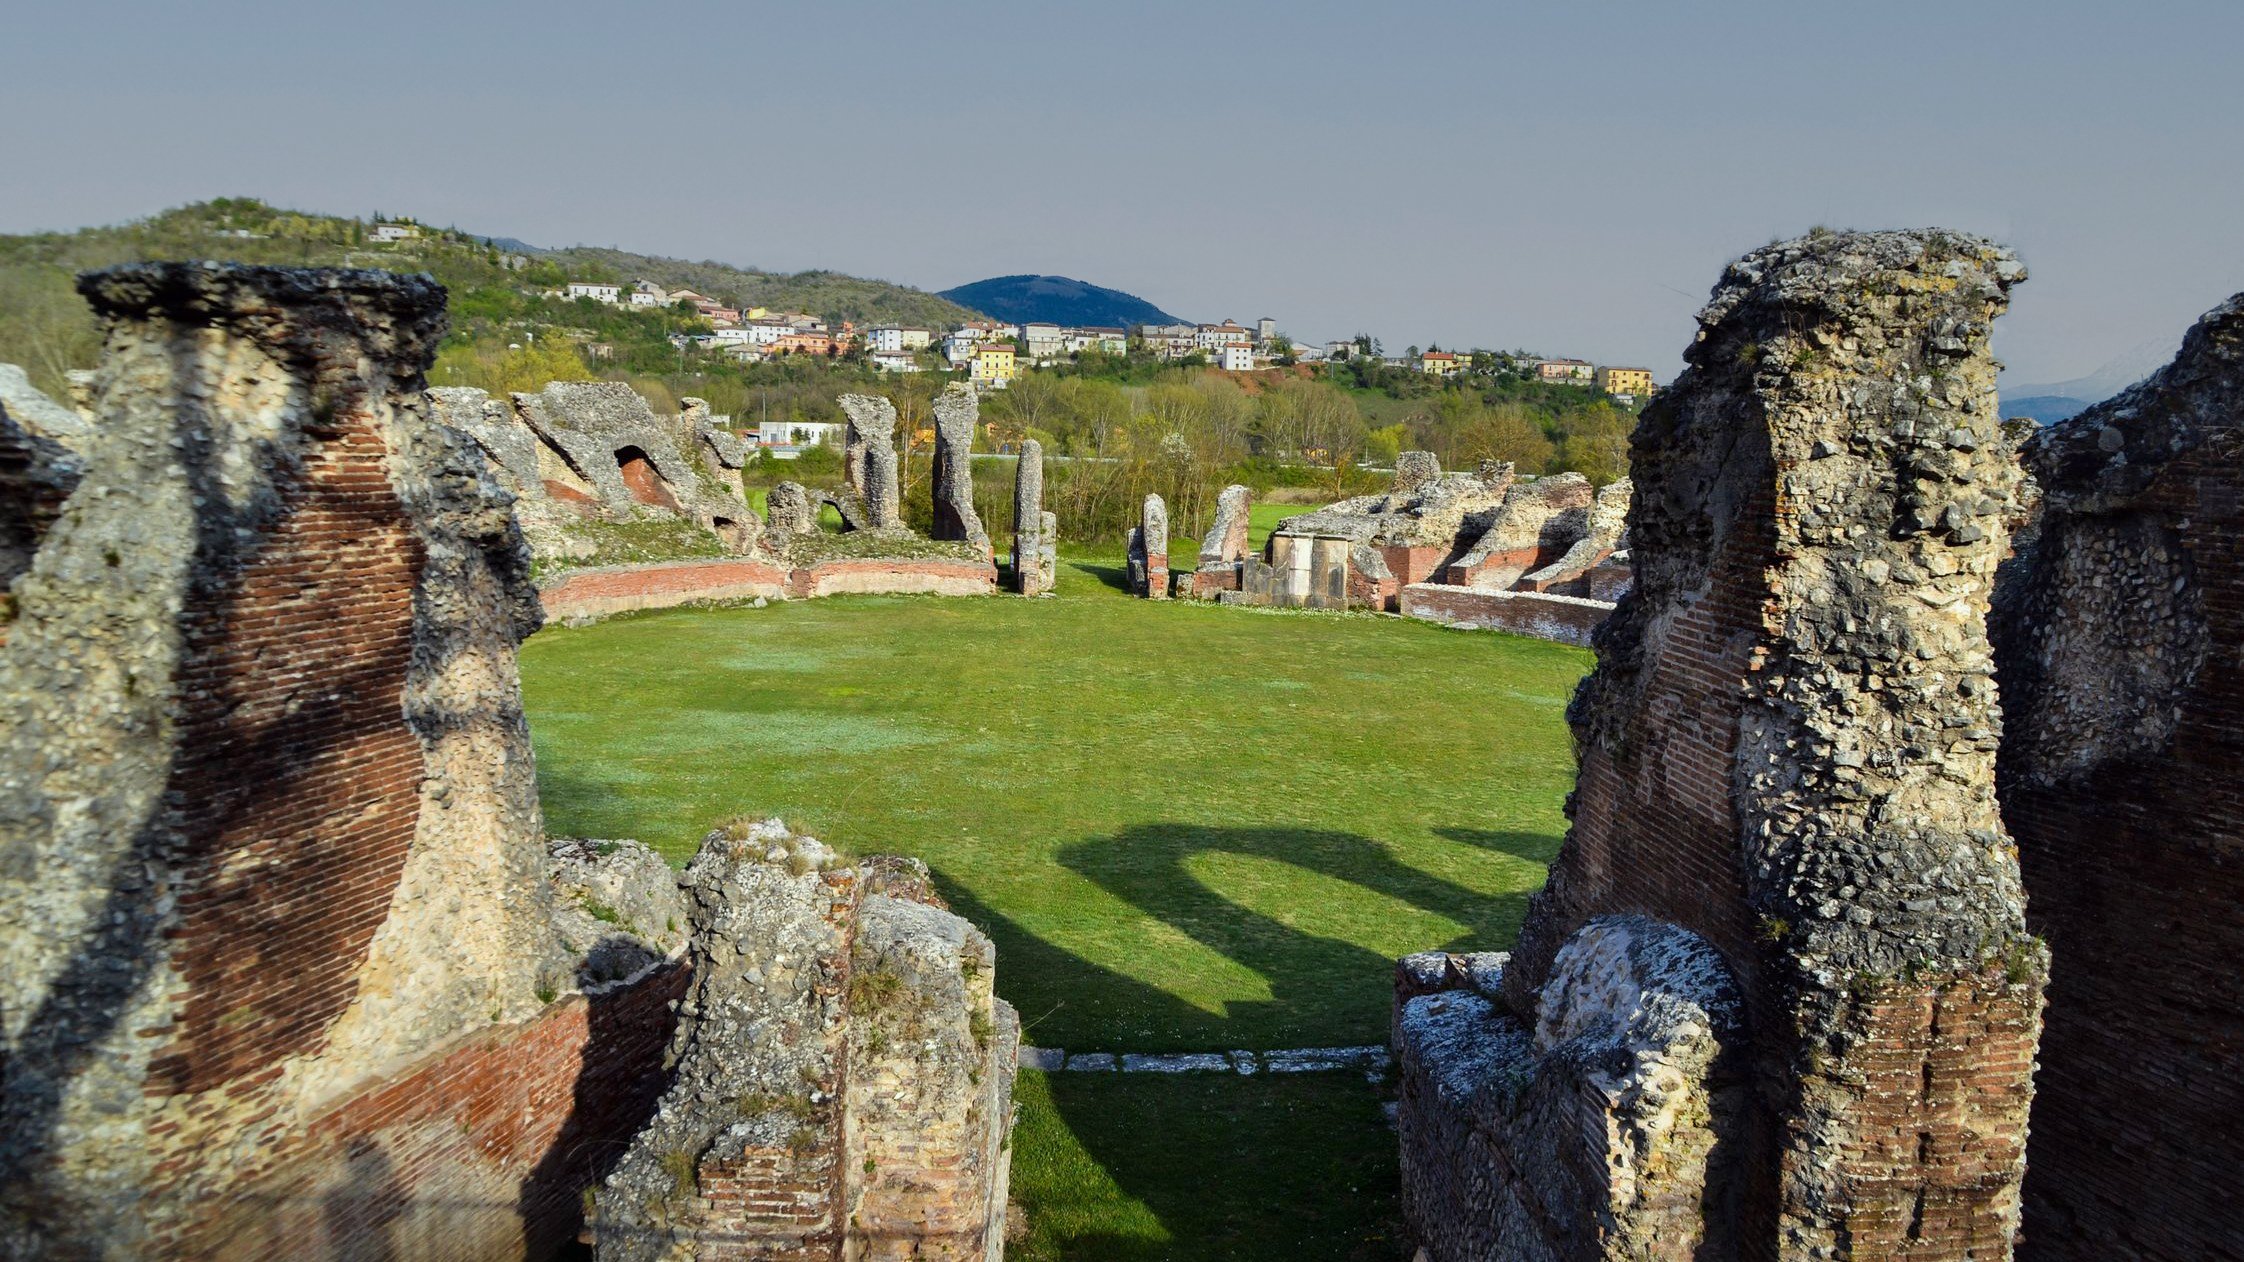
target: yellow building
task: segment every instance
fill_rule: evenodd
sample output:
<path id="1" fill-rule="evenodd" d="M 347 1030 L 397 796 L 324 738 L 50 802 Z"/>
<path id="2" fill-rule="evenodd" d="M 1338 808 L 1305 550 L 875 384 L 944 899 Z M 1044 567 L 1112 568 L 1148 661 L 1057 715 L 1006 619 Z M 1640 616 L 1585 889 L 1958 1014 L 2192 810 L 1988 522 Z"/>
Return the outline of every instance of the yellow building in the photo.
<path id="1" fill-rule="evenodd" d="M 1459 355 L 1448 352 L 1430 351 L 1421 355 L 1418 366 L 1422 372 L 1441 377 L 1447 377 L 1456 373 L 1462 365 Z"/>
<path id="2" fill-rule="evenodd" d="M 994 389 L 1005 389 L 1016 374 L 1015 349 L 1009 345 L 985 343 L 976 347 L 970 370 L 970 378 L 976 385 Z"/>
<path id="3" fill-rule="evenodd" d="M 1600 389 L 1609 394 L 1647 397 L 1654 392 L 1654 382 L 1650 370 L 1630 367 L 1600 367 L 1598 371 L 1597 382 Z"/>

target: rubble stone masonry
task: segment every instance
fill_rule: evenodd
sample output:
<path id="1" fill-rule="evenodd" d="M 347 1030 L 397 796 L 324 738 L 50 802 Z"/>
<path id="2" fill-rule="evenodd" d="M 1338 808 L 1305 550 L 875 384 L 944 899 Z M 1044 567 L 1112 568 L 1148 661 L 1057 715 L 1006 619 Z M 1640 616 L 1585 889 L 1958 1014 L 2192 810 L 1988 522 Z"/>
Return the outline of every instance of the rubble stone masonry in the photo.
<path id="1" fill-rule="evenodd" d="M 443 323 L 443 293 L 430 280 L 367 272 L 167 264 L 126 266 L 81 278 L 106 336 L 82 453 L 31 444 L 0 415 L 0 534 L 16 567 L 0 650 L 0 1027 L 0 1256 L 133 1258 L 548 1257 L 576 1242 L 600 1186 L 646 1125 L 729 1126 L 741 1102 L 678 1097 L 674 1072 L 711 1016 L 703 974 L 766 989 L 737 1002 L 780 1003 L 779 980 L 724 973 L 731 958 L 662 924 L 640 936 L 559 901 L 618 879 L 650 883 L 618 906 L 682 906 L 663 863 L 623 843 L 545 843 L 515 653 L 541 619 L 513 499 L 469 435 L 433 419 L 421 385 Z M 899 1172 L 893 1185 L 832 1182 L 811 1212 L 831 1224 L 863 1211 L 890 1225 L 883 1256 L 992 1257 L 1002 1231 L 1013 1024 L 991 995 L 989 943 L 940 911 L 866 913 L 875 896 L 932 900 L 923 869 L 869 863 L 852 870 L 851 923 L 899 915 L 911 931 L 887 934 L 898 1006 L 958 1032 L 947 1053 L 979 1057 L 969 1068 L 912 1048 L 867 1048 L 883 1098 L 851 1140 Z M 753 1195 L 714 1205 L 714 1239 L 765 1237 L 790 1212 Z M 701 1045 L 721 1077 L 732 1059 L 792 1053 L 723 1039 Z M 859 1019 L 873 996 L 833 991 L 828 1026 Z M 776 943 L 815 928 L 766 918 L 759 930 Z"/>
<path id="2" fill-rule="evenodd" d="M 2023 1258 L 2244 1258 L 2236 1186 L 2244 1161 L 2244 914 L 2244 660 L 2244 294 L 2205 316 L 2169 367 L 2121 395 L 2032 437 L 2025 458 L 2043 496 L 2038 522 L 2003 572 L 1994 626 L 2007 725 L 2000 766 L 2004 815 L 2019 845 L 2033 927 L 2049 941 L 2053 963 L 2029 1149 Z"/>
<path id="3" fill-rule="evenodd" d="M 2046 953 L 2025 931 L 2020 875 L 1992 793 L 1999 721 L 1984 617 L 2019 478 L 1997 423 L 1987 333 L 2023 270 L 2005 251 L 1975 237 L 1928 232 L 1813 235 L 1746 255 L 1718 284 L 1681 379 L 1647 409 L 1633 441 L 1633 589 L 1596 635 L 1599 664 L 1569 708 L 1581 766 L 1568 837 L 1501 981 L 1512 1021 L 1538 1011 L 1558 959 L 1595 918 L 1626 914 L 1686 929 L 1718 952 L 1743 994 L 1754 1093 L 1737 1128 L 1706 1151 L 1700 1226 L 1747 1258 L 2006 1258 L 2015 1232 Z M 1671 1227 L 1562 1250 L 1565 1257 L 1696 1256 Z"/>

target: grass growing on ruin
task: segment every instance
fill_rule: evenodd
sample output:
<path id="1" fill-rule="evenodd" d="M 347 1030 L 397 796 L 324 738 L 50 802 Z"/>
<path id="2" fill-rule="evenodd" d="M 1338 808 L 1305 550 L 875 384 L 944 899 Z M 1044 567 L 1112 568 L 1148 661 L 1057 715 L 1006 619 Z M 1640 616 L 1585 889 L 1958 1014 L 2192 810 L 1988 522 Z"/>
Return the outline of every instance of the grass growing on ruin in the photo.
<path id="1" fill-rule="evenodd" d="M 523 672 L 549 832 L 592 837 L 637 836 L 681 862 L 716 821 L 773 813 L 856 854 L 892 851 L 926 859 L 950 903 L 997 942 L 997 990 L 1021 1010 L 1027 1043 L 1081 1052 L 1254 1049 L 1385 1042 L 1393 958 L 1415 950 L 1506 948 L 1558 842 L 1573 764 L 1562 710 L 1590 655 L 1564 646 L 1386 618 L 1137 601 L 1121 594 L 1119 556 L 1062 557 L 1059 595 L 1051 600 L 846 597 L 749 609 L 673 610 L 542 632 L 524 647 Z M 1363 1160 L 1365 1200 L 1334 1203 L 1336 1241 L 1373 1239 L 1392 1209 L 1392 1136 L 1377 1128 L 1374 1096 L 1358 1075 L 1089 1077 L 1023 1075 L 1015 1186 L 1035 1232 L 1022 1256 L 1041 1258 L 1349 1257 L 1260 1215 L 1322 1195 L 1287 1182 Z"/>

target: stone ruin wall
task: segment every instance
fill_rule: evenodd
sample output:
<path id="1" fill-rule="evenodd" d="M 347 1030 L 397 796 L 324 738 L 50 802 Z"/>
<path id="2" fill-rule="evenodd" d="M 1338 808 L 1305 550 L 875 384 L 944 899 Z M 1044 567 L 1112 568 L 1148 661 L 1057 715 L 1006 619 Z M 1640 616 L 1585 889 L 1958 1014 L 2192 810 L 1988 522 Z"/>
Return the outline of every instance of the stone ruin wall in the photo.
<path id="1" fill-rule="evenodd" d="M 376 1247 L 397 1256 L 544 1257 L 576 1238 L 593 1184 L 665 1093 L 664 1057 L 695 959 L 647 951 L 630 979 L 595 979 L 550 888 L 514 648 L 539 622 L 511 500 L 476 447 L 430 417 L 420 380 L 442 326 L 442 290 L 385 273 L 146 264 L 86 276 L 81 285 L 107 330 L 80 482 L 59 506 L 38 479 L 0 479 L 0 521 L 35 549 L 13 584 L 0 657 L 0 766 L 0 926 L 12 967 L 0 993 L 0 1248 L 14 1256 L 338 1256 Z M 980 1109 L 987 1125 L 927 1154 L 977 1172 L 935 1199 L 953 1223 L 967 1223 L 968 1185 L 1002 1187 L 1011 1062 L 991 1062 L 969 1101 L 930 1085 L 928 1108 Z M 904 992 L 939 1018 L 958 1014 L 969 992 L 916 992 Z M 877 1110 L 860 1143 L 886 1142 Z"/>
<path id="2" fill-rule="evenodd" d="M 1602 917 L 1632 916 L 1689 933 L 1736 982 L 1750 1042 L 1707 1061 L 1708 1099 L 1750 1081 L 1733 1111 L 1709 1110 L 1697 1157 L 1632 1190 L 1610 1181 L 1597 1225 L 1550 1213 L 1579 1194 L 1529 1157 L 1552 1142 L 1580 1168 L 1628 1171 L 1625 1136 L 1657 1118 L 1673 1093 L 1605 1094 L 1604 1120 L 1533 1112 L 1545 1076 L 1596 1088 L 1605 1072 L 1555 1040 L 1472 1073 L 1435 1043 L 1412 1044 L 1410 1014 L 1456 989 L 1405 999 L 1403 1017 L 1405 1167 L 1465 1167 L 1512 1188 L 1510 1226 L 1538 1243 L 1521 1257 L 1829 1257 L 2004 1257 L 2015 1228 L 2045 954 L 2024 930 L 2020 880 L 1992 795 L 1998 717 L 1983 619 L 2018 480 L 1996 419 L 1987 332 L 2022 270 L 2005 252 L 1974 238 L 1931 232 L 1816 236 L 1755 252 L 1731 267 L 1704 314 L 1686 375 L 1646 411 L 1633 442 L 1635 588 L 1596 636 L 1600 663 L 1569 709 L 1581 765 L 1567 841 L 1508 961 L 1484 988 L 1483 1036 L 1455 1046 L 1523 1040 L 1556 986 L 1646 987 L 1643 964 L 1584 979 L 1576 948 Z M 1421 1236 L 1455 1239 L 1458 1226 L 1410 1191 Z"/>
<path id="3" fill-rule="evenodd" d="M 1388 610 L 1461 628 L 1493 629 L 1583 645 L 1631 582 L 1624 540 L 1631 485 L 1625 478 L 1593 492 L 1587 478 L 1573 472 L 1520 482 L 1507 462 L 1487 462 L 1474 473 L 1444 473 L 1431 452 L 1402 452 L 1390 488 L 1382 494 L 1356 497 L 1280 522 L 1259 558 L 1247 552 L 1251 490 L 1239 485 L 1224 490 L 1194 570 L 1178 587 L 1184 594 L 1223 602 L 1315 608 Z"/>
<path id="4" fill-rule="evenodd" d="M 2032 1259 L 2243 1257 L 2234 1192 L 2244 1161 L 2244 984 L 2236 965 L 2244 956 L 2244 779 L 2239 772 L 2244 713 L 2244 473 L 2244 294 L 2204 317 L 2169 367 L 2126 393 L 2033 436 L 2024 459 L 2043 496 L 2038 520 L 2001 576 L 1994 626 L 2007 720 L 1998 781 L 2029 891 L 2029 924 L 2048 941 L 2053 960 L 2032 1123 L 2022 1256 Z"/>

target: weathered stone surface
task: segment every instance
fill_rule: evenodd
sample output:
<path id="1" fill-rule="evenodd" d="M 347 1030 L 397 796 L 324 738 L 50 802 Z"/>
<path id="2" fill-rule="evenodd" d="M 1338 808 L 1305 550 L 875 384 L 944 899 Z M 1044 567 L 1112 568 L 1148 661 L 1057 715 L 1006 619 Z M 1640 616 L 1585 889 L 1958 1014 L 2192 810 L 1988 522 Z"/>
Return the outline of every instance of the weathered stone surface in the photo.
<path id="1" fill-rule="evenodd" d="M 1631 481 L 1622 478 L 1598 490 L 1593 504 L 1582 517 L 1581 532 L 1558 558 L 1523 575 L 1517 582 L 1517 590 L 1576 596 L 1589 596 L 1589 572 L 1610 560 L 1623 543 L 1632 488 Z"/>
<path id="2" fill-rule="evenodd" d="M 1506 1010 L 1500 997 L 1502 957 L 1469 957 L 1466 968 L 1441 955 L 1410 957 L 1399 965 L 1395 1043 L 1402 1059 L 1397 1124 L 1403 1151 L 1406 1213 L 1436 1259 L 1738 1257 L 1733 1204 L 1737 1189 L 1723 1163 L 1710 1160 L 1718 1145 L 1733 1142 L 1745 1103 L 1740 1051 L 1742 1003 L 1726 967 L 1711 946 L 1685 930 L 1636 917 L 1607 917 L 1584 924 L 1555 959 L 1538 1011 L 1525 1021 Z"/>
<path id="3" fill-rule="evenodd" d="M 739 437 L 716 426 L 703 399 L 682 400 L 684 411 L 676 420 L 661 418 L 629 385 L 612 382 L 554 382 L 541 391 L 493 401 L 483 390 L 461 387 L 436 387 L 427 393 L 437 419 L 474 440 L 492 462 L 502 485 L 517 498 L 517 517 L 535 555 L 543 561 L 583 561 L 597 550 L 571 526 L 585 521 L 680 516 L 713 533 L 733 552 L 751 553 L 760 541 L 761 525 L 746 507 L 740 470 L 748 454 Z"/>
<path id="4" fill-rule="evenodd" d="M 2004 1257 L 2015 1229 L 2045 952 L 2025 931 L 2019 874 L 1992 793 L 1999 719 L 1984 614 L 2019 480 L 1997 421 L 1987 331 L 2023 270 L 2007 253 L 1975 237 L 1930 232 L 1815 235 L 1755 252 L 1730 267 L 1705 311 L 1685 375 L 1646 409 L 1631 446 L 1636 493 L 1629 529 L 1637 585 L 1596 635 L 1599 663 L 1569 709 L 1581 764 L 1567 841 L 1527 916 L 1502 992 L 1513 1014 L 1536 1013 L 1580 928 L 1604 915 L 1637 914 L 1689 930 L 1718 950 L 1746 998 L 1754 1077 L 1769 1086 L 1749 1103 L 1738 1141 L 1709 1155 L 1708 1185 L 1737 1181 L 1736 1211 L 1705 1205 L 1703 1228 L 1749 1257 Z M 1488 1159 L 1500 1170 L 1536 1171 L 1538 1158 L 1495 1144 Z M 1567 1250 L 1550 1226 L 1545 1244 L 1562 1256 L 1628 1256 Z"/>
<path id="5" fill-rule="evenodd" d="M 1132 528 L 1126 550 L 1129 585 L 1133 593 L 1151 599 L 1167 599 L 1169 595 L 1167 555 L 1169 528 L 1165 503 L 1158 494 L 1148 494 L 1142 504 L 1140 525 Z"/>
<path id="6" fill-rule="evenodd" d="M 4 403 L 0 403 L 0 643 L 4 643 L 13 614 L 12 599 L 5 589 L 29 568 L 38 546 L 82 475 L 83 461 L 60 442 L 34 434 L 17 424 Z"/>
<path id="7" fill-rule="evenodd" d="M 34 387 L 23 369 L 15 364 L 0 363 L 0 409 L 5 409 L 22 429 L 34 436 L 56 442 L 73 449 L 81 448 L 93 437 L 93 427 L 87 419 L 72 408 L 56 402 Z"/>
<path id="8" fill-rule="evenodd" d="M 1033 438 L 1022 441 L 1017 463 L 1014 503 L 1015 534 L 1012 561 L 1016 590 L 1024 595 L 1041 595 L 1050 591 L 1050 581 L 1043 560 L 1046 543 L 1042 535 L 1047 515 L 1042 508 L 1043 458 L 1041 443 Z"/>
<path id="9" fill-rule="evenodd" d="M 783 481 L 773 486 L 766 496 L 767 515 L 766 533 L 775 547 L 782 546 L 791 537 L 818 533 L 818 506 L 807 489 L 797 482 Z"/>
<path id="10" fill-rule="evenodd" d="M 579 962 L 575 973 L 580 985 L 592 987 L 632 978 L 677 951 L 686 941 L 690 917 L 674 871 L 653 850 L 634 840 L 561 838 L 548 841 L 548 879 L 554 891 L 554 927 L 565 951 Z"/>
<path id="11" fill-rule="evenodd" d="M 2244 830 L 2244 673 L 2236 669 L 2244 624 L 2244 294 L 2204 316 L 2170 365 L 2125 393 L 2031 437 L 2024 456 L 2042 497 L 2039 521 L 2001 572 L 1994 633 L 2007 724 L 1998 768 L 2006 821 L 2017 840 L 2033 924 L 2055 951 L 2027 1157 L 2024 1257 L 2054 1259 L 2220 1257 L 2237 1248 L 2234 1184 L 2244 1158 L 2244 1086 L 2235 1069 L 2244 1041 L 2244 868 L 2235 857 Z"/>
<path id="12" fill-rule="evenodd" d="M 1247 555 L 1251 522 L 1252 488 L 1242 485 L 1227 486 L 1219 495 L 1213 520 L 1201 543 L 1198 559 L 1201 568 L 1233 565 Z"/>
<path id="13" fill-rule="evenodd" d="M 1017 1019 L 992 993 L 995 955 L 986 937 L 932 904 L 924 868 L 898 862 L 847 867 L 822 844 L 766 820 L 712 833 L 682 879 L 691 901 L 693 980 L 672 1047 L 673 1077 L 654 1114 L 599 1190 L 594 1217 L 597 1256 L 607 1260 L 773 1256 L 977 1259 L 994 1255 L 1003 1234 Z"/>
<path id="14" fill-rule="evenodd" d="M 900 501 L 900 484 L 894 438 L 897 411 L 890 399 L 846 393 L 836 400 L 847 418 L 846 452 L 848 484 L 858 492 L 864 504 L 866 530 L 895 531 L 903 529 Z"/>
<path id="15" fill-rule="evenodd" d="M 80 284 L 106 329 L 94 409 L 101 419 L 81 483 L 15 585 L 16 615 L 0 654 L 0 854 L 5 1093 L 0 1093 L 0 1233 L 10 1254 L 180 1255 L 215 1250 L 285 1157 L 315 1144 L 302 1123 L 396 1066 L 482 1030 L 535 1015 L 562 962 L 551 942 L 530 748 L 515 689 L 515 644 L 538 624 L 522 540 L 480 454 L 428 418 L 420 377 L 442 326 L 443 294 L 432 282 L 378 273 L 146 264 L 87 275 Z M 473 1177 L 454 1155 L 431 1153 L 416 1178 Z M 268 1182 L 260 1231 L 278 1233 L 303 1220 L 276 1211 Z"/>
<path id="16" fill-rule="evenodd" d="M 1519 483 L 1506 476 L 1507 489 L 1484 528 L 1444 570 L 1449 584 L 1498 591 L 1513 589 L 1526 574 L 1558 559 L 1584 534 L 1596 496 L 1587 478 L 1577 473 L 1563 473 Z M 1625 521 L 1627 505 L 1624 492 L 1619 508 Z"/>
<path id="17" fill-rule="evenodd" d="M 1449 585 L 1425 583 L 1404 586 L 1399 594 L 1399 611 L 1402 615 L 1466 630 L 1493 630 L 1590 648 L 1596 630 L 1616 607 L 1612 601 L 1525 591 L 1493 591 Z"/>
<path id="18" fill-rule="evenodd" d="M 974 507 L 971 468 L 971 450 L 979 420 L 978 398 L 971 384 L 953 382 L 933 403 L 936 434 L 932 474 L 933 518 L 931 537 L 938 540 L 964 540 L 988 549 L 989 537 Z"/>
<path id="19" fill-rule="evenodd" d="M 1443 474 L 1422 460 L 1398 470 L 1396 488 L 1386 493 L 1344 500 L 1311 513 L 1284 519 L 1273 532 L 1268 559 L 1282 573 L 1281 551 L 1295 557 L 1291 568 L 1299 569 L 1309 564 L 1308 556 L 1284 540 L 1337 540 L 1346 544 L 1344 597 L 1332 597 L 1325 582 L 1298 582 L 1284 586 L 1278 603 L 1305 604 L 1314 590 L 1322 607 L 1338 607 L 1333 601 L 1385 610 L 1395 608 L 1400 587 L 1435 577 L 1484 528 L 1503 499 L 1510 480 L 1510 466 L 1500 465 L 1471 474 Z"/>
<path id="20" fill-rule="evenodd" d="M 1440 477 L 1442 472 L 1438 457 L 1432 451 L 1413 451 L 1401 452 L 1396 460 L 1390 491 L 1391 495 L 1407 495 L 1419 487 Z"/>

